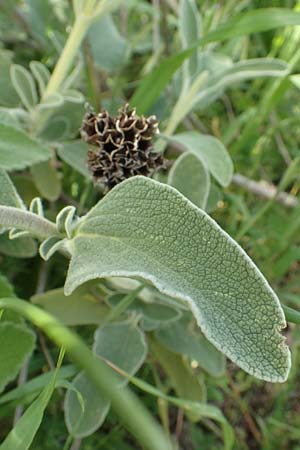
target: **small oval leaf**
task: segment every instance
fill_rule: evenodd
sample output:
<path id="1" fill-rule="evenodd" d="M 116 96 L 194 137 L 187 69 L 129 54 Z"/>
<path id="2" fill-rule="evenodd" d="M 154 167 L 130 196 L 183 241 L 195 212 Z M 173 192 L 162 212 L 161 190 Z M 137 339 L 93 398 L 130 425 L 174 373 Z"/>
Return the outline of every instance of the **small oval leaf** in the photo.
<path id="1" fill-rule="evenodd" d="M 195 155 L 207 168 L 215 179 L 224 187 L 228 186 L 231 181 L 233 173 L 233 166 L 232 161 L 224 145 L 219 140 L 212 136 L 206 135 L 202 135 L 196 132 L 186 132 L 172 136 L 171 139 L 183 145 L 187 150 Z"/>
<path id="2" fill-rule="evenodd" d="M 110 402 L 100 395 L 98 391 L 88 377 L 85 376 L 84 372 L 80 372 L 75 378 L 73 382 L 73 389 L 68 389 L 66 395 L 64 404 L 65 418 L 65 422 L 70 435 L 78 437 L 84 437 L 90 435 L 99 428 L 105 419 L 110 407 Z"/>
<path id="3" fill-rule="evenodd" d="M 26 109 L 30 110 L 36 105 L 38 101 L 38 97 L 34 80 L 30 72 L 20 65 L 12 64 L 10 71 L 11 81 L 19 97 Z"/>
<path id="4" fill-rule="evenodd" d="M 200 159 L 196 157 L 193 153 L 184 153 L 176 160 L 169 173 L 168 180 L 168 184 L 174 187 L 197 206 L 205 210 L 210 189 L 210 178 L 205 166 L 203 164 Z"/>

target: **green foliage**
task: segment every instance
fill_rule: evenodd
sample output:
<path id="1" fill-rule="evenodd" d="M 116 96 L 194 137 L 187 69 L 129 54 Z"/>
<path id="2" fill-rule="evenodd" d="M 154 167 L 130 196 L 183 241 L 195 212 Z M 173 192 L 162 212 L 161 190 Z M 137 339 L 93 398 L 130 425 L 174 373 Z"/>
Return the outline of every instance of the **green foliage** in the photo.
<path id="1" fill-rule="evenodd" d="M 47 160 L 51 157 L 51 152 L 46 146 L 33 139 L 22 131 L 6 124 L 0 123 L 0 167 L 8 171 L 22 169 L 40 162 Z"/>
<path id="2" fill-rule="evenodd" d="M 24 326 L 8 322 L 2 322 L 0 326 L 1 352 L 0 350 L 0 391 L 2 391 L 7 383 L 15 378 L 25 361 L 31 354 L 33 350 L 35 342 L 35 337 L 34 333 Z"/>
<path id="3" fill-rule="evenodd" d="M 172 137 L 175 141 L 181 144 L 190 152 L 194 154 L 211 173 L 216 180 L 224 187 L 228 186 L 231 181 L 233 173 L 233 166 L 232 161 L 224 145 L 217 139 L 211 136 L 200 135 L 199 133 L 191 132 L 187 132 L 185 133 L 177 134 Z"/>
<path id="4" fill-rule="evenodd" d="M 0 204 L 9 206 L 13 206 L 17 207 L 24 208 L 24 204 L 17 191 L 14 185 L 6 172 L 2 169 L 0 169 L 0 183 L 1 187 L 0 196 Z"/>
<path id="5" fill-rule="evenodd" d="M 114 24 L 111 15 L 105 15 L 96 21 L 91 27 L 88 34 L 88 38 L 94 62 L 99 68 L 110 71 L 114 71 L 123 65 L 126 53 L 126 40 L 123 38 Z"/>
<path id="6" fill-rule="evenodd" d="M 99 428 L 105 419 L 110 407 L 109 401 L 98 393 L 93 385 L 83 372 L 81 372 L 74 378 L 72 385 L 72 389 L 68 389 L 65 399 L 64 407 L 65 411 L 65 421 L 69 432 L 72 436 L 83 437 L 90 435 Z"/>
<path id="7" fill-rule="evenodd" d="M 65 296 L 62 289 L 54 289 L 42 294 L 36 294 L 30 299 L 33 303 L 38 305 L 56 317 L 62 322 L 67 325 L 75 325 L 98 324 L 102 322 L 107 312 L 107 308 L 90 294 L 86 293 L 75 292 L 69 296 Z"/>
<path id="8" fill-rule="evenodd" d="M 201 160 L 191 153 L 185 153 L 176 160 L 169 173 L 168 183 L 175 188 L 200 208 L 205 209 L 207 202 L 210 189 L 210 180 L 208 172 Z"/>
<path id="9" fill-rule="evenodd" d="M 183 319 L 158 330 L 155 332 L 155 336 L 159 342 L 171 351 L 184 355 L 196 362 L 205 370 L 213 376 L 217 377 L 224 374 L 225 364 L 224 356 L 208 341 L 191 320 L 185 317 Z"/>
<path id="10" fill-rule="evenodd" d="M 202 42 L 206 43 L 221 40 L 242 36 L 246 34 L 255 33 L 263 31 L 271 30 L 275 28 L 291 25 L 300 25 L 300 14 L 297 12 L 287 8 L 259 8 L 259 9 L 240 14 L 213 30 L 206 36 L 204 38 Z"/>
<path id="11" fill-rule="evenodd" d="M 0 449 L 67 450 L 81 442 L 81 450 L 185 449 L 270 450 L 277 448 L 298 450 L 300 415 L 298 393 L 300 297 L 299 280 L 300 247 L 299 242 L 299 100 L 300 47 L 298 3 L 278 0 L 272 2 L 166 1 L 79 0 L 55 2 L 48 0 L 3 2 L 0 8 L 0 274 L 0 389 Z M 97 149 L 80 140 L 80 126 L 89 101 L 97 112 L 104 107 L 112 116 L 124 103 L 137 108 L 138 114 L 157 114 L 161 135 L 154 138 L 153 149 L 165 155 L 166 167 L 153 175 L 154 181 L 141 177 L 125 181 L 107 194 L 102 185 L 94 184 L 86 163 L 88 150 Z M 62 350 L 56 370 L 53 363 L 57 356 L 57 346 L 64 347 L 75 365 L 62 364 Z M 39 335 L 34 354 L 35 334 L 25 323 L 25 318 L 34 324 Z M 106 132 L 112 145 L 118 144 L 118 133 Z M 292 361 L 281 330 L 290 321 L 286 334 Z M 269 385 L 258 379 L 285 382 Z"/>
<path id="12" fill-rule="evenodd" d="M 27 110 L 28 108 L 29 112 L 38 102 L 38 97 L 35 86 L 34 80 L 30 72 L 25 69 L 21 66 L 14 64 L 11 67 L 11 81 L 21 101 Z"/>
<path id="13" fill-rule="evenodd" d="M 43 418 L 45 410 L 48 404 L 55 387 L 57 376 L 62 360 L 59 360 L 57 368 L 50 383 L 44 389 L 35 401 L 30 406 L 23 415 L 9 434 L 5 440 L 0 446 L 1 450 L 9 450 L 13 448 L 17 450 L 26 450 L 30 447 Z"/>
<path id="14" fill-rule="evenodd" d="M 193 53 L 194 50 L 188 49 L 166 59 L 146 77 L 142 81 L 138 88 L 135 92 L 131 100 L 131 105 L 137 108 L 138 113 L 142 114 L 147 112 L 163 91 L 174 74 L 181 66 L 184 61 Z"/>
<path id="15" fill-rule="evenodd" d="M 75 140 L 77 141 L 73 141 L 65 143 L 60 147 L 58 149 L 58 154 L 61 159 L 84 176 L 89 179 L 91 179 L 91 175 L 86 166 L 86 162 L 88 147 L 85 142 L 79 140 Z"/>
<path id="16" fill-rule="evenodd" d="M 57 200 L 60 194 L 61 190 L 61 184 L 57 172 L 50 162 L 47 161 L 36 164 L 31 167 L 31 171 L 33 178 L 35 184 L 39 191 L 42 196 L 48 200 L 53 201 Z"/>
<path id="17" fill-rule="evenodd" d="M 125 372 L 126 374 L 133 375 L 139 368 L 144 361 L 147 349 L 145 339 L 143 333 L 134 324 L 127 322 L 122 322 L 105 325 L 97 329 L 94 339 L 93 350 L 96 355 L 106 361 Z M 80 437 L 90 435 L 101 426 L 109 410 L 110 404 L 109 400 L 100 395 L 84 373 L 79 373 L 73 382 L 74 389 L 68 390 L 65 401 L 65 418 L 68 429 L 71 434 Z M 127 380 L 120 376 L 118 385 L 122 387 Z M 80 396 L 77 393 L 79 390 Z"/>

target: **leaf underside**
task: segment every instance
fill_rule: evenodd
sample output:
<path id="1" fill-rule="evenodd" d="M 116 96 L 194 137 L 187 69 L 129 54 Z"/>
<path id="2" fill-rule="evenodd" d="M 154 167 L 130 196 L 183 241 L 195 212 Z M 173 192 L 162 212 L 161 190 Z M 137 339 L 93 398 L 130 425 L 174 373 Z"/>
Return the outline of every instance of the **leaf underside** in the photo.
<path id="1" fill-rule="evenodd" d="M 152 282 L 161 292 L 188 302 L 204 334 L 216 347 L 247 372 L 259 378 L 273 382 L 286 380 L 290 366 L 290 354 L 280 330 L 287 325 L 278 299 L 258 269 L 242 249 L 204 212 L 196 207 L 174 188 L 143 177 L 136 177 L 123 182 L 114 189 L 90 211 L 80 223 L 73 241 L 73 252 L 65 287 L 65 293 L 69 294 L 78 286 L 88 280 L 108 276 L 136 276 Z"/>

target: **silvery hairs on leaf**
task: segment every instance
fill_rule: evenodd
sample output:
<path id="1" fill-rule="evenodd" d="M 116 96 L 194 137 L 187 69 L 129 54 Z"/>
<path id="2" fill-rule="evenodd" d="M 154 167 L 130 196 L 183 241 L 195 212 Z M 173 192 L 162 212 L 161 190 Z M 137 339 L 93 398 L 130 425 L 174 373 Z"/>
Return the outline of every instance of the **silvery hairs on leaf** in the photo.
<path id="1" fill-rule="evenodd" d="M 110 276 L 140 277 L 151 282 L 160 291 L 172 297 L 183 299 L 189 304 L 203 333 L 216 347 L 247 372 L 261 379 L 274 382 L 286 381 L 290 367 L 290 353 L 280 332 L 286 325 L 284 314 L 277 297 L 261 273 L 242 248 L 203 211 L 199 209 L 172 187 L 144 177 L 135 177 L 121 183 L 109 192 L 79 223 L 71 243 L 74 250 L 65 285 L 66 296 L 87 280 Z"/>
<path id="2" fill-rule="evenodd" d="M 137 175 L 151 176 L 154 172 L 160 168 L 165 167 L 164 159 L 162 155 L 154 152 L 152 140 L 155 134 L 158 133 L 158 123 L 155 116 L 145 117 L 136 115 L 135 109 L 130 109 L 128 104 L 119 109 L 119 114 L 114 117 L 104 110 L 97 114 L 91 111 L 86 112 L 81 129 L 81 135 L 84 141 L 96 148 L 87 152 L 87 165 L 93 176 L 95 182 L 104 184 L 108 190 L 127 178 Z"/>

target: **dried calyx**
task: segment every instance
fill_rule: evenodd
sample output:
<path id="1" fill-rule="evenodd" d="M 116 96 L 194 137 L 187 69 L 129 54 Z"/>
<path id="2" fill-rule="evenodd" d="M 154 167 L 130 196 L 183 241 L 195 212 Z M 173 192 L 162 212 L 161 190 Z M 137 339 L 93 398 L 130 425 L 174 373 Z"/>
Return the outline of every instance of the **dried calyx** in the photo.
<path id="1" fill-rule="evenodd" d="M 103 110 L 98 114 L 90 111 L 86 113 L 81 129 L 81 135 L 84 140 L 91 145 L 97 147 L 93 150 L 88 151 L 88 158 L 87 162 L 89 170 L 92 172 L 94 180 L 105 185 L 107 189 L 110 189 L 122 181 L 133 176 L 138 175 L 151 176 L 153 172 L 160 168 L 165 167 L 165 161 L 162 155 L 157 153 L 153 152 L 153 147 L 152 138 L 158 131 L 158 123 L 155 116 L 145 117 L 136 115 L 135 109 L 129 109 L 128 104 L 119 109 L 119 114 L 115 117 L 110 116 L 107 111 Z"/>

